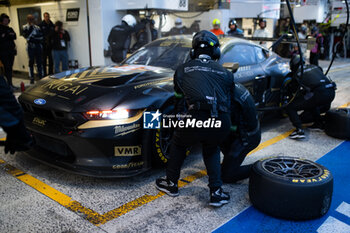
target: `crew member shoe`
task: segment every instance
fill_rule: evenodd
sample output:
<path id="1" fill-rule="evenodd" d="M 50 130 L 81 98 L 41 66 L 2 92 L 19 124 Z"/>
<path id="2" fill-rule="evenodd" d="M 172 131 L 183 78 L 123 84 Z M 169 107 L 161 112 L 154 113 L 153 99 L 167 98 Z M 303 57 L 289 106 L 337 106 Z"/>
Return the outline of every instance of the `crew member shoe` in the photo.
<path id="1" fill-rule="evenodd" d="M 315 130 L 323 131 L 325 128 L 324 123 L 320 122 L 315 122 L 310 126 L 308 128 Z"/>
<path id="2" fill-rule="evenodd" d="M 179 195 L 178 189 L 178 185 L 166 178 L 158 178 L 156 181 L 156 188 L 161 191 L 165 192 L 166 194 L 170 196 L 175 197 Z"/>
<path id="3" fill-rule="evenodd" d="M 34 84 L 34 79 L 30 79 L 30 84 Z"/>
<path id="4" fill-rule="evenodd" d="M 305 139 L 305 134 L 303 129 L 296 129 L 293 133 L 289 135 L 289 138 L 294 139 Z"/>
<path id="5" fill-rule="evenodd" d="M 220 207 L 224 204 L 227 204 L 230 199 L 230 197 L 228 193 L 223 191 L 221 187 L 215 190 L 211 190 L 210 193 L 210 201 L 209 205 L 212 206 L 216 207 Z"/>

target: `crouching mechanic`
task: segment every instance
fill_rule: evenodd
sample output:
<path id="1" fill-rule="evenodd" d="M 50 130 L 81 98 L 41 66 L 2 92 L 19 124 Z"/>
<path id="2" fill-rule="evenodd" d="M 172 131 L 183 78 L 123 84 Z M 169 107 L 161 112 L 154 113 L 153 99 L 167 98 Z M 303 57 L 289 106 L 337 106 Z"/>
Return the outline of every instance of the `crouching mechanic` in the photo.
<path id="1" fill-rule="evenodd" d="M 191 60 L 178 67 L 174 76 L 174 86 L 176 98 L 176 103 L 175 107 L 178 112 L 185 112 L 184 105 L 188 109 L 187 114 L 192 116 L 187 119 L 196 119 L 197 122 L 211 119 L 222 122 L 218 127 L 198 128 L 193 127 L 189 128 L 176 128 L 173 135 L 170 150 L 170 157 L 168 161 L 166 172 L 166 178 L 160 178 L 156 180 L 156 187 L 171 196 L 178 196 L 178 182 L 180 175 L 180 170 L 186 155 L 186 148 L 201 142 L 204 162 L 206 167 L 209 178 L 210 198 L 210 205 L 218 207 L 229 202 L 230 196 L 221 189 L 222 184 L 220 168 L 220 151 L 219 146 L 229 133 L 230 123 L 230 95 L 234 88 L 233 74 L 225 69 L 215 61 L 220 57 L 219 41 L 215 35 L 208 31 L 200 31 L 194 35 L 192 43 Z"/>
<path id="2" fill-rule="evenodd" d="M 261 140 L 261 134 L 260 125 L 255 105 L 255 101 L 247 89 L 242 84 L 236 83 L 234 94 L 231 98 L 231 130 L 230 134 L 221 145 L 221 150 L 224 155 L 221 172 L 222 174 L 222 179 L 224 183 L 233 183 L 240 180 L 248 178 L 250 175 L 252 164 L 241 166 L 247 154 L 258 146 Z"/>
<path id="3" fill-rule="evenodd" d="M 23 122 L 23 118 L 22 111 L 11 90 L 4 78 L 1 70 L 3 70 L 2 63 L 0 62 L 0 125 L 6 133 L 5 153 L 15 154 L 15 151 L 21 151 L 28 150 L 32 144 L 32 140 L 30 136 L 26 130 Z"/>
<path id="4" fill-rule="evenodd" d="M 300 61 L 300 54 L 292 57 L 290 62 L 290 66 L 292 73 L 292 81 L 291 85 L 295 89 L 293 92 L 299 89 L 299 93 L 290 104 L 288 104 L 285 108 L 291 122 L 296 129 L 289 137 L 292 139 L 305 139 L 305 134 L 302 128 L 302 123 L 297 111 L 303 110 L 311 113 L 314 123 L 313 128 L 322 128 L 323 123 L 323 119 L 321 115 L 320 109 L 328 111 L 335 96 L 336 85 L 328 77 L 324 75 L 322 70 L 320 67 L 313 65 L 303 65 L 304 70 L 302 78 L 300 75 L 300 69 L 299 65 Z"/>

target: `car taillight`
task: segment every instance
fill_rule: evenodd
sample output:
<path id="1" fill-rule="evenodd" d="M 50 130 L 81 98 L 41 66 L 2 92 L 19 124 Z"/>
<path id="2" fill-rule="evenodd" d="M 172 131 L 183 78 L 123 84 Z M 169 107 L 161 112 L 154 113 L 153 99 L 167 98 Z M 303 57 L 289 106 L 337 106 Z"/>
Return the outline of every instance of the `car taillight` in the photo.
<path id="1" fill-rule="evenodd" d="M 121 108 L 116 108 L 118 109 L 108 110 L 94 110 L 84 113 L 84 116 L 88 119 L 92 120 L 105 119 L 124 119 L 129 118 L 129 110 Z"/>

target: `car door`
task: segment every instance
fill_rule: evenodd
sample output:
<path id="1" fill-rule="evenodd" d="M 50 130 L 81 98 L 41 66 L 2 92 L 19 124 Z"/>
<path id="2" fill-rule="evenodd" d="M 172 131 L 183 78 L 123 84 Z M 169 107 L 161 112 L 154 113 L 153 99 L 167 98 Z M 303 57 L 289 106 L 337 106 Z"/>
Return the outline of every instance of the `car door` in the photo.
<path id="1" fill-rule="evenodd" d="M 235 81 L 241 83 L 250 91 L 254 98 L 258 106 L 263 105 L 264 101 L 264 94 L 267 86 L 267 82 L 266 75 L 264 71 L 259 64 L 257 58 L 255 48 L 256 46 L 248 44 L 232 44 L 227 46 L 224 50 L 220 60 L 220 64 L 231 62 L 239 62 L 239 68 L 234 75 Z"/>

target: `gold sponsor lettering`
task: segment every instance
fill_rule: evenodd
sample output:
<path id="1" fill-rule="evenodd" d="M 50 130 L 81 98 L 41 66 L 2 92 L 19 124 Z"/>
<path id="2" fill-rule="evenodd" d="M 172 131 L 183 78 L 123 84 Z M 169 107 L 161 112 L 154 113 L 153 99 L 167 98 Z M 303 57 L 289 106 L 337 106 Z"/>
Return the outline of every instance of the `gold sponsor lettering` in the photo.
<path id="1" fill-rule="evenodd" d="M 78 95 L 88 89 L 88 87 L 83 87 L 80 85 L 73 85 L 73 83 L 70 83 L 66 81 L 58 80 L 54 80 L 56 81 L 52 81 L 41 86 L 43 88 L 47 88 L 50 90 L 62 92 L 67 93 L 69 93 L 73 95 Z"/>
<path id="2" fill-rule="evenodd" d="M 141 155 L 141 146 L 116 146 L 114 150 L 115 151 L 114 155 L 117 156 L 136 156 Z"/>
<path id="3" fill-rule="evenodd" d="M 142 161 L 138 162 L 132 162 L 127 164 L 113 165 L 112 168 L 115 169 L 126 169 L 130 168 L 139 167 L 143 166 L 144 162 Z"/>
<path id="4" fill-rule="evenodd" d="M 71 91 L 73 95 L 78 89 L 79 91 L 80 85 L 77 86 L 74 86 L 66 90 L 67 92 L 70 91 Z"/>
<path id="5" fill-rule="evenodd" d="M 122 125 L 118 125 L 114 127 L 115 135 L 116 136 L 122 136 L 126 135 L 130 133 L 132 133 L 140 129 L 140 124 L 131 124 L 133 125 L 126 126 Z"/>
<path id="6" fill-rule="evenodd" d="M 138 89 L 144 87 L 150 86 L 151 85 L 155 85 L 163 82 L 170 81 L 174 78 L 170 78 L 168 79 L 162 80 L 150 82 L 134 86 L 134 89 Z"/>
<path id="7" fill-rule="evenodd" d="M 41 119 L 37 117 L 34 117 L 32 123 L 39 126 L 44 127 L 46 124 L 46 120 Z"/>
<path id="8" fill-rule="evenodd" d="M 64 91 L 68 89 L 68 88 L 72 86 L 72 84 L 70 83 L 65 83 L 65 84 L 58 86 L 57 90 L 60 91 Z"/>

